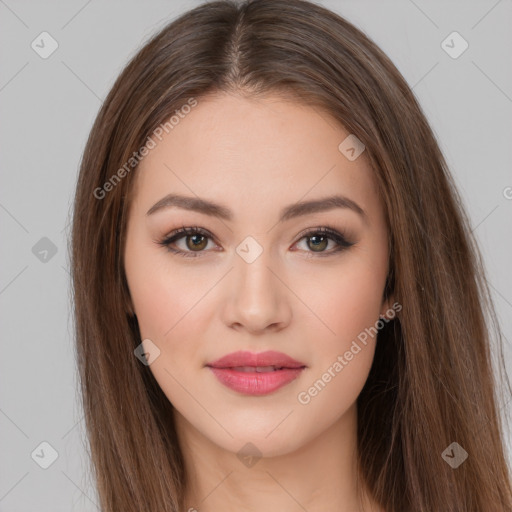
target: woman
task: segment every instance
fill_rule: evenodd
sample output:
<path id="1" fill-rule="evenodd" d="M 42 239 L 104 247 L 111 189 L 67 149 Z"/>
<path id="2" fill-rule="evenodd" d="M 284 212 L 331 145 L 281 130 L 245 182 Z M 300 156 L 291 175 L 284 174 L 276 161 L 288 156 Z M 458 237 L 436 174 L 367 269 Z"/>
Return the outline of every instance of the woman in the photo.
<path id="1" fill-rule="evenodd" d="M 85 150 L 77 186 L 72 235 L 72 262 L 78 358 L 91 456 L 103 511 L 253 510 L 422 511 L 503 511 L 512 509 L 511 479 L 504 455 L 495 382 L 491 364 L 489 331 L 496 327 L 480 260 L 462 206 L 432 131 L 405 80 L 377 46 L 343 18 L 315 4 L 299 0 L 262 0 L 245 2 L 223 1 L 201 5 L 168 25 L 141 49 L 119 76 L 96 119 Z"/>

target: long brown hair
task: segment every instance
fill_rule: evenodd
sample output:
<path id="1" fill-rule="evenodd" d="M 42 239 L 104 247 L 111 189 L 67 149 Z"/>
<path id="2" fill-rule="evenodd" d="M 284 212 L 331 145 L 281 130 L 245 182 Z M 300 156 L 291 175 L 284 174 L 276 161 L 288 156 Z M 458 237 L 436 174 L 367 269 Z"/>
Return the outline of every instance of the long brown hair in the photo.
<path id="1" fill-rule="evenodd" d="M 483 272 L 481 258 L 444 159 L 433 134 L 409 86 L 391 61 L 366 35 L 338 15 L 314 3 L 300 0 L 263 0 L 239 2 L 229 0 L 206 3 L 182 15 L 154 36 L 125 67 L 103 104 L 92 129 L 82 159 L 74 204 L 71 249 L 77 359 L 92 466 L 103 512 L 135 511 L 176 512 L 181 508 L 186 477 L 182 455 L 173 424 L 173 408 L 149 370 L 133 354 L 141 340 L 137 322 L 133 314 L 123 266 L 127 214 L 137 161 L 130 161 L 157 128 L 189 102 L 221 90 L 247 96 L 280 94 L 325 111 L 362 141 L 379 185 L 390 233 L 391 257 L 386 289 L 403 307 L 395 319 L 380 329 L 371 373 L 358 399 L 358 446 L 360 474 L 373 496 L 387 511 L 452 512 L 512 510 L 511 481 L 504 453 L 504 434 L 500 423 L 498 387 L 492 365 L 491 343 L 495 337 L 501 377 L 505 373 L 501 337 Z M 469 456 L 457 469 L 446 461 L 455 441 Z"/>

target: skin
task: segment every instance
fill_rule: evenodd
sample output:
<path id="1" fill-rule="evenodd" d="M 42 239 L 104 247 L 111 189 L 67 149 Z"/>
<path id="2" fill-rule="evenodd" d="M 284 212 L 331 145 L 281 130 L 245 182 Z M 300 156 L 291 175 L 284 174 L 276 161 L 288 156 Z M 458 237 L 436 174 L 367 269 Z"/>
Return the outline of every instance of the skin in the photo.
<path id="1" fill-rule="evenodd" d="M 356 493 L 356 400 L 368 376 L 375 350 L 375 338 L 369 338 L 367 345 L 306 404 L 298 402 L 298 393 L 307 391 L 350 346 L 357 336 L 389 311 L 394 300 L 382 300 L 388 265 L 388 232 L 374 177 L 364 154 L 350 162 L 337 147 L 350 134 L 331 117 L 317 109 L 272 96 L 256 100 L 225 94 L 198 99 L 198 105 L 144 158 L 138 168 L 129 215 L 124 259 L 127 282 L 143 340 L 150 340 L 161 351 L 149 368 L 176 411 L 176 427 L 187 470 L 186 510 L 211 511 L 370 511 L 382 510 L 366 495 L 360 503 Z M 237 350 L 283 352 L 308 366 L 295 381 L 266 396 L 246 396 L 222 385 L 205 364 Z M 165 208 L 147 216 L 146 211 L 170 192 L 219 202 L 233 211 L 232 222 L 176 207 Z M 342 193 L 365 211 L 365 218 L 349 208 L 337 208 L 276 223 L 280 210 L 287 205 Z M 182 258 L 156 243 L 181 226 L 202 228 L 210 232 L 198 253 L 186 235 L 172 244 L 174 248 L 198 255 Z M 344 234 L 355 245 L 335 253 L 336 241 L 328 239 L 317 253 L 311 237 L 300 236 L 303 231 L 328 225 Z M 235 249 L 248 235 L 254 238 L 264 251 L 250 264 Z M 236 454 L 250 441 L 262 455 L 252 467 L 242 463 Z"/>

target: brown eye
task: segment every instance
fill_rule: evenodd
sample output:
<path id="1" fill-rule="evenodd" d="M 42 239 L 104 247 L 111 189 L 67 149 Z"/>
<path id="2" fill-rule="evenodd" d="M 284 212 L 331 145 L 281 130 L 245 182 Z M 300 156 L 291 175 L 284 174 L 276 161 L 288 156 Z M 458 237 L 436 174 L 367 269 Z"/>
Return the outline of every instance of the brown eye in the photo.
<path id="1" fill-rule="evenodd" d="M 207 246 L 207 237 L 203 235 L 199 234 L 190 235 L 186 236 L 186 247 L 194 251 L 199 251 L 203 249 Z"/>
<path id="2" fill-rule="evenodd" d="M 199 227 L 191 228 L 184 227 L 175 231 L 162 240 L 157 243 L 165 247 L 168 251 L 181 256 L 188 257 L 195 257 L 201 255 L 202 252 L 208 252 L 204 250 L 208 245 L 208 241 L 214 238 L 206 231 Z M 180 247 L 177 243 L 184 239 L 184 244 Z"/>
<path id="3" fill-rule="evenodd" d="M 309 238 L 308 247 L 309 247 L 315 252 L 321 252 L 325 249 L 327 248 L 328 244 L 329 237 L 323 236 L 314 235 L 309 237 L 307 238 Z"/>
<path id="4" fill-rule="evenodd" d="M 334 229 L 329 227 L 321 227 L 316 229 L 305 232 L 297 243 L 298 246 L 302 240 L 306 240 L 304 244 L 305 248 L 301 250 L 308 254 L 310 256 L 315 253 L 319 256 L 329 256 L 349 248 L 355 244 L 347 240 L 345 236 Z M 332 247 L 328 249 L 330 241 L 332 243 Z"/>

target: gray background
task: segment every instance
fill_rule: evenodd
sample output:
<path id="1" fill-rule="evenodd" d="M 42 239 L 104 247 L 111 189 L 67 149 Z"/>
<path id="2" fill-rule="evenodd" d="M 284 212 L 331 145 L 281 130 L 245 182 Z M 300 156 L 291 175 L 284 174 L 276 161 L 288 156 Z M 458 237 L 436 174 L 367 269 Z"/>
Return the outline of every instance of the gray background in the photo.
<path id="1" fill-rule="evenodd" d="M 1 231 L 0 304 L 2 315 L 2 355 L 0 367 L 0 511 L 98 511 L 96 493 L 87 470 L 82 414 L 77 398 L 77 383 L 69 299 L 69 261 L 66 248 L 73 194 L 78 166 L 87 136 L 102 101 L 124 65 L 148 37 L 178 15 L 202 2 L 194 1 L 44 1 L 0 0 L 0 116 L 1 171 L 0 208 Z M 512 71 L 512 6 L 510 0 L 452 1 L 401 0 L 397 1 L 322 1 L 367 33 L 388 54 L 413 88 L 438 138 L 466 204 L 475 234 L 480 243 L 501 324 L 506 338 L 507 367 L 512 360 L 512 275 L 510 271 L 512 199 Z M 60 46 L 51 56 L 43 60 L 30 46 L 43 30 L 49 32 Z M 442 49 L 441 42 L 455 30 L 469 43 L 469 48 L 455 60 Z M 45 440 L 59 453 L 56 461 L 45 470 L 37 462 L 50 461 L 50 449 L 38 447 Z M 506 423 L 510 423 L 509 397 L 501 406 Z M 510 454 L 510 431 L 506 435 Z"/>

